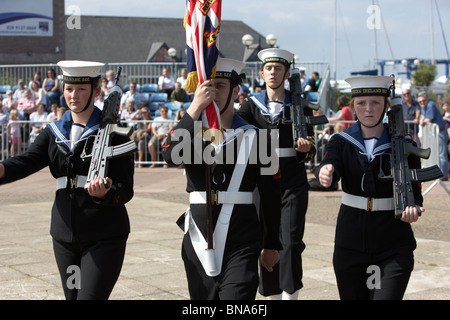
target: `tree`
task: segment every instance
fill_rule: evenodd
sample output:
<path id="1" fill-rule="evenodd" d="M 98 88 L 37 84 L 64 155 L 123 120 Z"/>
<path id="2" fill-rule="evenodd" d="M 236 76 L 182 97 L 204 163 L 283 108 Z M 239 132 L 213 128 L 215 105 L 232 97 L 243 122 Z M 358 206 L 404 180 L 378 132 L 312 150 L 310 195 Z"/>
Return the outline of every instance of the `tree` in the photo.
<path id="1" fill-rule="evenodd" d="M 434 80 L 436 76 L 436 65 L 421 64 L 417 67 L 419 68 L 414 72 L 412 76 L 414 85 L 418 86 L 422 86 L 429 87 Z"/>

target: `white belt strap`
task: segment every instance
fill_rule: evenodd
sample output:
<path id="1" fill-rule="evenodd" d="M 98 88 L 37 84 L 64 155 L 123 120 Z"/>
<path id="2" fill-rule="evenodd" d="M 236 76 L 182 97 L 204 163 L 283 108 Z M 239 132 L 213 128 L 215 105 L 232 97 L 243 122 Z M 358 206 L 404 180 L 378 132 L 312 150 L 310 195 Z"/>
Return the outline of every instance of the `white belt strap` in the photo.
<path id="1" fill-rule="evenodd" d="M 297 151 L 293 148 L 276 148 L 276 152 L 279 158 L 286 157 L 296 157 L 297 153 Z"/>
<path id="2" fill-rule="evenodd" d="M 354 195 L 344 192 L 342 194 L 342 203 L 345 205 L 356 208 L 368 211 L 379 211 L 394 210 L 394 198 L 368 198 Z"/>
<path id="3" fill-rule="evenodd" d="M 214 191 L 213 194 L 213 204 L 253 204 L 253 192 L 243 192 L 221 191 Z M 189 194 L 190 198 L 190 204 L 206 204 L 206 192 L 202 191 L 194 191 Z"/>
<path id="4" fill-rule="evenodd" d="M 223 203 L 213 234 L 214 250 L 208 250 L 207 242 L 204 238 L 191 215 L 190 210 L 186 210 L 185 225 L 185 232 L 189 232 L 193 247 L 207 275 L 211 277 L 219 275 L 221 271 L 224 249 L 227 237 L 229 223 L 235 203 Z M 255 135 L 255 130 L 249 130 L 244 133 L 244 138 L 241 143 L 237 157 L 238 157 L 226 194 L 232 195 L 239 194 L 239 188 L 246 168 L 249 155 Z M 246 142 L 247 138 L 248 144 Z"/>
<path id="5" fill-rule="evenodd" d="M 71 187 L 74 188 L 84 188 L 85 185 L 87 180 L 87 176 L 76 176 L 75 178 L 71 180 Z M 62 177 L 58 178 L 57 179 L 57 190 L 66 188 L 67 184 L 67 176 Z"/>

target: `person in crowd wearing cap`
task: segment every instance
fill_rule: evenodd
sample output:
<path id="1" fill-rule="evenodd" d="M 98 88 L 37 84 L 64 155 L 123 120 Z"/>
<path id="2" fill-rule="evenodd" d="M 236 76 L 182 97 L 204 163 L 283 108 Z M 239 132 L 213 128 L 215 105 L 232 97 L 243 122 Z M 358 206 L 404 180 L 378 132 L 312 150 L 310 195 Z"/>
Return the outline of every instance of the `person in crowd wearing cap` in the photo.
<path id="1" fill-rule="evenodd" d="M 134 165 L 132 155 L 110 159 L 108 166 L 108 188 L 100 177 L 96 178 L 85 187 L 86 179 L 91 162 L 83 160 L 80 156 L 84 148 L 87 137 L 97 132 L 99 128 L 101 111 L 94 106 L 94 98 L 101 92 L 98 83 L 100 70 L 104 64 L 95 62 L 81 61 L 62 61 L 57 64 L 63 70 L 64 96 L 70 109 L 59 120 L 50 123 L 42 130 L 25 154 L 0 162 L 0 184 L 9 183 L 26 177 L 49 165 L 52 176 L 58 181 L 52 212 L 50 232 L 53 239 L 53 248 L 66 299 L 107 299 L 116 283 L 123 263 L 127 238 L 130 231 L 129 220 L 125 204 L 133 197 L 133 183 Z M 129 139 L 117 134 L 112 140 L 113 145 L 120 144 Z"/>
<path id="2" fill-rule="evenodd" d="M 390 173 L 389 153 L 391 148 L 388 125 L 383 123 L 383 119 L 390 105 L 389 95 L 392 77 L 382 76 L 363 76 L 345 79 L 351 86 L 352 100 L 350 104 L 358 122 L 344 131 L 333 135 L 326 147 L 325 156 L 319 167 L 318 176 L 321 185 L 328 187 L 340 179 L 343 192 L 342 200 L 336 226 L 333 262 L 340 298 L 344 300 L 357 299 L 389 300 L 402 299 L 414 265 L 413 253 L 416 243 L 410 223 L 418 221 L 418 212 L 416 207 L 407 207 L 403 213 L 401 219 L 395 219 L 392 182 L 378 180 L 380 169 Z M 419 183 L 413 183 L 412 187 L 416 204 L 421 207 L 423 201 Z M 408 159 L 409 168 L 420 168 L 420 158 L 410 155 Z"/>
<path id="3" fill-rule="evenodd" d="M 439 158 L 440 164 L 439 166 L 443 174 L 442 180 L 448 181 L 449 172 L 448 159 L 448 147 L 447 147 L 449 139 L 448 133 L 445 129 L 445 124 L 443 116 L 436 105 L 433 101 L 429 100 L 428 95 L 425 91 L 418 92 L 418 102 L 420 106 L 421 118 L 420 125 L 424 126 L 428 123 L 434 123 L 438 125 L 439 129 Z"/>
<path id="4" fill-rule="evenodd" d="M 216 65 L 215 77 L 198 85 L 191 105 L 180 121 L 170 133 L 163 147 L 164 158 L 169 164 L 180 165 L 174 157 L 178 156 L 180 144 L 188 145 L 189 150 L 183 151 L 183 155 L 189 154 L 188 159 L 183 160 L 187 179 L 187 190 L 190 194 L 190 207 L 177 223 L 185 232 L 182 247 L 182 253 L 188 282 L 190 298 L 197 299 L 246 300 L 255 299 L 258 285 L 258 259 L 261 255 L 262 265 L 270 271 L 279 259 L 278 251 L 281 247 L 278 234 L 281 206 L 277 174 L 270 168 L 263 165 L 258 153 L 257 161 L 245 161 L 246 145 L 251 150 L 260 148 L 262 133 L 234 113 L 233 102 L 238 96 L 240 82 L 244 75 L 239 73 L 245 64 L 236 60 L 219 58 Z M 215 159 L 227 159 L 222 161 L 214 161 L 209 167 L 211 179 L 205 180 L 207 162 L 203 155 L 206 149 L 212 145 L 201 139 L 201 121 L 202 113 L 213 100 L 219 109 L 225 140 L 214 147 Z M 211 183 L 211 188 L 217 197 L 210 206 L 214 230 L 214 259 L 217 267 L 212 269 L 206 261 L 207 213 L 206 197 L 207 183 Z M 265 229 L 261 228 L 256 208 L 253 202 L 253 191 L 257 185 L 264 209 L 260 213 L 260 219 L 265 221 Z M 196 155 L 200 155 L 202 161 L 195 161 Z M 195 131 L 196 123 L 200 130 Z M 269 169 L 263 174 L 262 169 Z M 243 143 L 247 140 L 251 145 Z"/>
<path id="5" fill-rule="evenodd" d="M 279 144 L 278 155 L 280 159 L 282 207 L 281 228 L 280 236 L 283 248 L 280 252 L 280 261 L 272 274 L 261 269 L 259 292 L 270 299 L 297 299 L 299 291 L 303 286 L 302 281 L 302 260 L 301 255 L 305 247 L 303 240 L 306 213 L 308 205 L 308 192 L 309 186 L 304 161 L 313 157 L 315 150 L 312 140 L 299 138 L 297 150 L 294 147 L 292 125 L 283 123 L 283 112 L 284 106 L 291 103 L 291 97 L 290 92 L 284 89 L 283 85 L 290 75 L 290 64 L 294 56 L 291 52 L 276 48 L 270 48 L 259 51 L 258 56 L 263 63 L 263 75 L 266 85 L 266 89 L 251 97 L 244 100 L 239 107 L 237 113 L 247 121 L 260 128 L 269 129 L 276 129 L 279 136 Z M 313 128 L 308 125 L 308 135 L 313 136 Z M 305 108 L 305 115 L 312 115 L 311 109 Z"/>
<path id="6" fill-rule="evenodd" d="M 306 91 L 306 87 L 308 84 L 310 80 L 310 78 L 306 77 L 305 72 L 306 72 L 306 68 L 304 67 L 300 67 L 299 69 L 301 85 L 302 91 Z"/>

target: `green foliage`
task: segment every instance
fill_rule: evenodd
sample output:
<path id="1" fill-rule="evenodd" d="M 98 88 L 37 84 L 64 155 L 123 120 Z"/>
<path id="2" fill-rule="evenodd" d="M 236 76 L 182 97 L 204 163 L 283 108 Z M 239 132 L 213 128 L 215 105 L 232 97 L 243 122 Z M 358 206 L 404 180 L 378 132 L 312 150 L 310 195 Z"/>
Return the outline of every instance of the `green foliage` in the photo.
<path id="1" fill-rule="evenodd" d="M 413 80 L 413 84 L 417 86 L 424 86 L 429 87 L 434 80 L 436 76 L 437 72 L 436 69 L 436 65 L 421 64 L 417 67 L 419 68 L 414 72 L 412 76 Z"/>

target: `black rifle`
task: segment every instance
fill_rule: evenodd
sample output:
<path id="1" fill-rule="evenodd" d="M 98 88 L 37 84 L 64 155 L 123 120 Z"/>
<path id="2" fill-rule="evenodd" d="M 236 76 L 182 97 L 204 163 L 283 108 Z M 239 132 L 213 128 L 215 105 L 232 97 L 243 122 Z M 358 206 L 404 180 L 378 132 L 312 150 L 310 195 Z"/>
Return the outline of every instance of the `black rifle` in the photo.
<path id="1" fill-rule="evenodd" d="M 133 132 L 133 127 L 121 127 L 118 125 L 119 117 L 120 102 L 122 94 L 122 88 L 118 85 L 121 71 L 121 67 L 119 67 L 116 76 L 114 85 L 111 89 L 109 95 L 105 101 L 101 116 L 100 127 L 96 135 L 89 135 L 80 158 L 85 159 L 91 158 L 90 166 L 85 187 L 86 190 L 88 185 L 94 178 L 98 177 L 102 178 L 106 187 L 110 187 L 106 179 L 109 159 L 114 157 L 126 155 L 137 150 L 136 144 L 134 139 L 120 145 L 115 146 L 111 146 L 111 139 L 116 134 L 129 137 Z"/>
<path id="2" fill-rule="evenodd" d="M 407 157 L 411 154 L 424 159 L 428 159 L 430 155 L 431 149 L 429 148 L 425 149 L 414 146 L 412 140 L 405 140 L 406 131 L 405 126 L 401 100 L 400 98 L 395 98 L 395 78 L 391 87 L 392 93 L 392 105 L 387 113 L 388 117 L 389 133 L 391 140 L 390 165 L 391 174 L 387 177 L 380 167 L 379 179 L 383 181 L 393 181 L 395 213 L 395 218 L 400 219 L 404 210 L 408 206 L 415 206 L 420 216 L 421 211 L 419 206 L 416 206 L 413 191 L 412 186 L 412 182 L 423 182 L 433 180 L 443 176 L 443 175 L 437 164 L 427 168 L 417 169 L 409 169 L 408 161 Z"/>
<path id="3" fill-rule="evenodd" d="M 292 123 L 293 129 L 294 148 L 297 148 L 297 141 L 300 137 L 306 139 L 308 135 L 307 125 L 318 125 L 328 123 L 328 119 L 325 115 L 313 116 L 305 116 L 303 108 L 308 107 L 313 110 L 318 110 L 320 106 L 317 104 L 313 104 L 306 100 L 302 95 L 302 91 L 299 70 L 298 68 L 294 68 L 289 79 L 291 98 L 291 106 L 285 106 L 283 114 L 283 123 Z"/>

